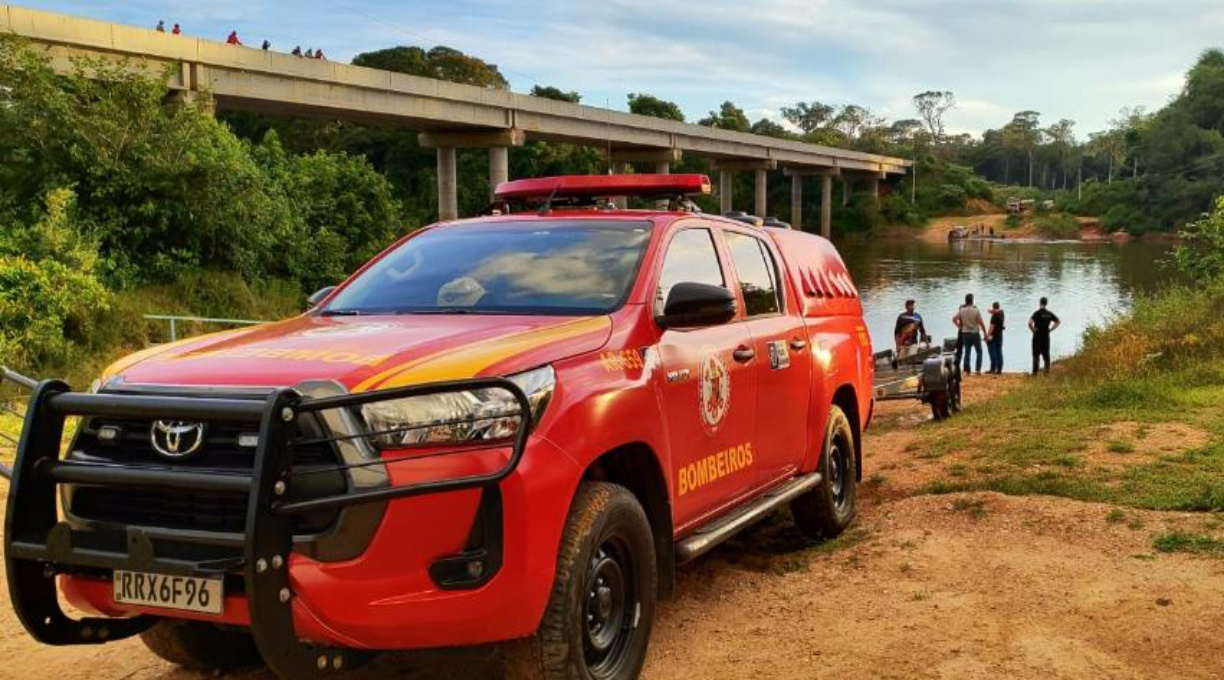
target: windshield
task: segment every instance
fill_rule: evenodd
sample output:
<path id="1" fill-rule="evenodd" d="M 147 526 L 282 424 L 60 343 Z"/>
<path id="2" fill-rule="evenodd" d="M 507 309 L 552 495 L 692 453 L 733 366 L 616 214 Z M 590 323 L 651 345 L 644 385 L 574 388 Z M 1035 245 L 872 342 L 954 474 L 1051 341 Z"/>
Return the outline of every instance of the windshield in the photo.
<path id="1" fill-rule="evenodd" d="M 397 313 L 492 313 L 563 315 L 588 315 L 609 313 L 621 305 L 628 294 L 652 231 L 650 222 L 600 221 L 533 221 L 496 223 L 439 228 L 410 239 L 369 268 L 338 293 L 322 313 L 326 315 Z"/>

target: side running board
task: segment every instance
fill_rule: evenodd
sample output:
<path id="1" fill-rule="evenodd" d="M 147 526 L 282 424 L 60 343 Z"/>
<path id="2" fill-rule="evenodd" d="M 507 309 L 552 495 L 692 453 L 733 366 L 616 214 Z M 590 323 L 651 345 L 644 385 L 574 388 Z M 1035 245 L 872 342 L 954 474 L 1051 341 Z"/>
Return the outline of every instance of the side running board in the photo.
<path id="1" fill-rule="evenodd" d="M 677 565 L 689 562 L 730 538 L 740 531 L 756 523 L 786 504 L 818 485 L 822 479 L 820 473 L 813 473 L 794 478 L 756 498 L 751 502 L 698 528 L 694 533 L 678 542 L 675 547 L 675 558 Z"/>

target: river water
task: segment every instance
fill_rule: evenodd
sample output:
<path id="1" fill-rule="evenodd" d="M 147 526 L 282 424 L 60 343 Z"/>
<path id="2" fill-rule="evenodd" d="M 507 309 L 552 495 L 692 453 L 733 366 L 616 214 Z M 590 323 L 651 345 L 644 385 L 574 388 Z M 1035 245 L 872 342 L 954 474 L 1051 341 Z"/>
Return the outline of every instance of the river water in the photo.
<path id="1" fill-rule="evenodd" d="M 890 240 L 849 240 L 837 243 L 864 301 L 864 312 L 876 351 L 892 348 L 894 323 L 906 299 L 915 299 L 928 331 L 937 340 L 956 335 L 951 319 L 967 293 L 973 293 L 986 321 L 989 304 L 998 301 L 1006 312 L 1006 330 L 1004 334 L 1004 362 L 1007 372 L 1031 370 L 1030 334 L 1026 325 L 1041 296 L 1049 297 L 1049 308 L 1059 316 L 1063 324 L 1050 338 L 1054 358 L 1072 355 L 1079 346 L 1081 335 L 1090 324 L 1100 324 L 1127 309 L 1136 293 L 1151 292 L 1176 278 L 1167 260 L 1172 256 L 1168 245 L 1141 242 L 1117 243 L 986 241 L 942 243 Z"/>

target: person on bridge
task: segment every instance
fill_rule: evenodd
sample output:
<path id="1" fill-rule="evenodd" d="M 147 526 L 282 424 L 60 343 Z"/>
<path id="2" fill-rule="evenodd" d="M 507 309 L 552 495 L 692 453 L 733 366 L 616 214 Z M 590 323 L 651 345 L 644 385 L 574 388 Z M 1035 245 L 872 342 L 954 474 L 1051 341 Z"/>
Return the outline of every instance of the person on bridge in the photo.
<path id="1" fill-rule="evenodd" d="M 1061 321 L 1054 313 L 1047 309 L 1048 301 L 1047 297 L 1041 297 L 1039 303 L 1039 309 L 1034 312 L 1029 321 L 1028 326 L 1033 335 L 1032 340 L 1032 353 L 1033 357 L 1032 374 L 1037 375 L 1039 367 L 1039 359 L 1043 360 L 1045 373 L 1049 373 L 1051 360 L 1050 349 L 1050 334 L 1061 325 Z"/>
<path id="2" fill-rule="evenodd" d="M 323 51 L 321 48 L 315 51 L 315 58 L 318 59 L 324 59 L 324 56 Z"/>
<path id="3" fill-rule="evenodd" d="M 240 46 L 243 44 L 239 38 L 235 30 L 231 32 L 227 38 L 226 43 L 230 45 L 236 45 Z"/>
<path id="4" fill-rule="evenodd" d="M 156 26 L 155 30 L 161 33 L 165 33 L 165 29 L 164 20 L 159 20 Z"/>
<path id="5" fill-rule="evenodd" d="M 262 43 L 262 45 L 261 49 L 265 51 L 267 51 L 270 49 L 271 45 L 270 41 L 266 39 L 264 39 Z"/>
<path id="6" fill-rule="evenodd" d="M 995 301 L 991 306 L 989 327 L 986 337 L 986 343 L 990 361 L 989 373 L 997 375 L 1002 374 L 1003 364 L 1002 348 L 1005 314 L 999 302 Z"/>
<path id="7" fill-rule="evenodd" d="M 314 52 L 313 48 L 308 48 L 306 52 L 305 53 L 305 58 L 313 59 L 314 57 Z"/>
<path id="8" fill-rule="evenodd" d="M 958 346 L 962 349 L 964 357 L 963 371 L 967 375 L 973 372 L 980 374 L 983 362 L 982 339 L 986 329 L 980 310 L 974 305 L 974 295 L 971 293 L 966 295 L 964 304 L 954 316 L 952 320 L 958 329 Z M 976 350 L 976 371 L 971 371 L 971 357 Z"/>
<path id="9" fill-rule="evenodd" d="M 175 23 L 172 28 L 171 33 L 176 36 L 181 34 L 181 29 L 179 24 Z"/>
<path id="10" fill-rule="evenodd" d="M 905 310 L 897 317 L 894 333 L 897 358 L 906 357 L 913 353 L 921 341 L 925 340 L 929 341 L 921 315 L 915 311 L 916 300 L 911 299 L 905 301 Z"/>
<path id="11" fill-rule="evenodd" d="M 291 51 L 291 55 L 299 57 L 303 57 L 303 54 L 299 44 Z"/>

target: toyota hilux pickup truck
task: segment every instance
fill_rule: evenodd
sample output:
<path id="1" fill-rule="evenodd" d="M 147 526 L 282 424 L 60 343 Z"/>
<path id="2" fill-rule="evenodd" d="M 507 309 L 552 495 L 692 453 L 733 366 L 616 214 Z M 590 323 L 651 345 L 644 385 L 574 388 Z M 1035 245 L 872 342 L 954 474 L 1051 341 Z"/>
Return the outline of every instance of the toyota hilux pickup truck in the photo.
<path id="1" fill-rule="evenodd" d="M 510 677 L 633 679 L 643 668 L 658 600 L 671 594 L 677 568 L 786 505 L 800 531 L 818 539 L 838 536 L 853 519 L 862 465 L 862 434 L 872 414 L 872 350 L 857 290 L 833 245 L 816 235 L 699 213 L 690 198 L 710 190 L 702 174 L 547 177 L 502 183 L 489 215 L 420 228 L 394 244 L 346 280 L 311 297 L 308 311 L 286 320 L 153 346 L 114 363 L 87 392 L 53 379 L 34 384 L 12 473 L 3 538 L 11 602 L 29 635 L 49 645 L 97 645 L 138 635 L 155 654 L 188 668 L 222 669 L 263 662 L 282 678 L 330 677 L 347 671 L 375 652 L 503 643 Z M 667 205 L 651 210 L 616 209 L 606 200 L 625 195 Z"/>

